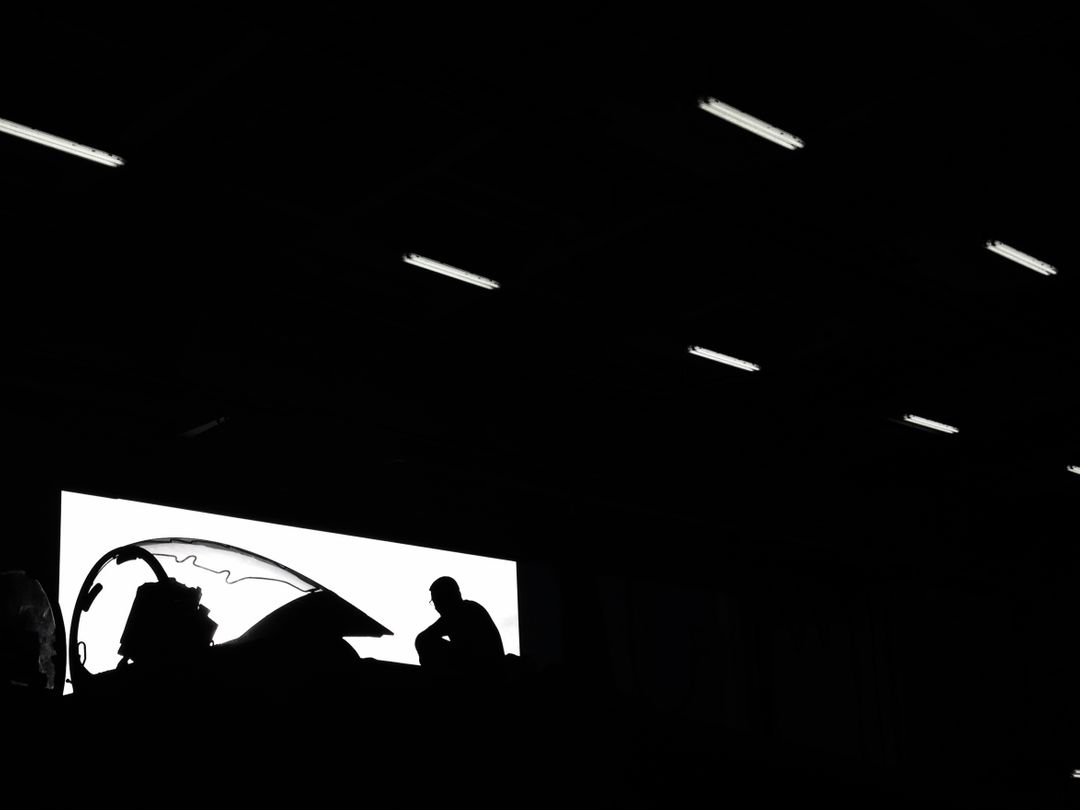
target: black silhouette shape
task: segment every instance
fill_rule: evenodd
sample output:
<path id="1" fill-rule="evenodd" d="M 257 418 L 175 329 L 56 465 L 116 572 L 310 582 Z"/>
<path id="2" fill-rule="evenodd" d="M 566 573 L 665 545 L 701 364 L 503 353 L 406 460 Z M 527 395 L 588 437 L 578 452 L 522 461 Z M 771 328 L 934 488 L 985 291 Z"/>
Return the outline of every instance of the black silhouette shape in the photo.
<path id="1" fill-rule="evenodd" d="M 22 571 L 0 571 L 0 688 L 13 685 L 43 691 L 52 691 L 58 688 L 57 670 L 62 676 L 65 665 L 62 642 L 58 642 L 59 635 L 52 604 L 38 580 Z"/>
<path id="2" fill-rule="evenodd" d="M 77 598 L 70 641 L 73 691 L 80 695 L 156 694 L 178 686 L 205 701 L 213 697 L 224 704 L 237 696 L 322 697 L 344 691 L 359 672 L 360 660 L 344 637 L 390 635 L 390 630 L 333 592 L 297 572 L 253 552 L 211 541 L 183 538 L 163 538 L 130 544 L 105 554 L 90 571 Z M 217 626 L 208 607 L 201 604 L 202 591 L 168 576 L 160 560 L 170 558 L 224 576 L 230 585 L 249 580 L 273 580 L 303 593 L 268 614 L 237 638 L 211 646 Z M 90 611 L 103 586 L 96 578 L 110 561 L 121 564 L 138 559 L 148 565 L 156 580 L 139 586 L 120 643 L 121 662 L 115 670 L 90 673 L 79 659 L 79 629 L 82 614 Z"/>
<path id="3" fill-rule="evenodd" d="M 430 585 L 431 602 L 441 617 L 417 636 L 415 644 L 422 666 L 438 673 L 465 675 L 481 675 L 495 673 L 504 661 L 504 647 L 498 629 L 487 610 L 477 602 L 463 599 L 457 581 L 444 575 Z"/>

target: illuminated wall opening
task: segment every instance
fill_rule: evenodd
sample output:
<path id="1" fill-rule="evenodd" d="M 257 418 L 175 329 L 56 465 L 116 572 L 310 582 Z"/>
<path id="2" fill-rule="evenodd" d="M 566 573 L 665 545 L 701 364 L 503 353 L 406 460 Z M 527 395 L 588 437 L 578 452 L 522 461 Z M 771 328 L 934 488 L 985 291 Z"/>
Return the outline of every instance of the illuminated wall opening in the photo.
<path id="1" fill-rule="evenodd" d="M 520 655 L 517 566 L 513 561 L 301 528 L 120 499 L 100 497 L 64 491 L 61 496 L 59 599 L 65 626 L 71 628 L 75 601 L 86 576 L 102 556 L 123 545 L 159 538 L 189 538 L 221 543 L 266 557 L 314 581 L 348 601 L 393 632 L 392 636 L 347 639 L 361 657 L 406 664 L 419 664 L 413 644 L 416 635 L 439 617 L 429 602 L 428 586 L 441 575 L 456 578 L 464 598 L 481 603 L 497 624 L 507 653 Z M 121 660 L 116 648 L 116 627 L 123 628 L 135 589 L 148 576 L 136 561 L 116 567 L 112 582 L 99 596 L 79 631 L 80 655 L 91 673 L 114 668 Z M 282 597 L 273 595 L 283 585 L 251 578 L 238 582 L 227 573 L 217 573 L 205 567 L 195 572 L 211 617 L 221 620 L 213 641 L 218 644 L 240 635 Z M 194 568 L 197 560 L 171 560 L 176 565 Z"/>

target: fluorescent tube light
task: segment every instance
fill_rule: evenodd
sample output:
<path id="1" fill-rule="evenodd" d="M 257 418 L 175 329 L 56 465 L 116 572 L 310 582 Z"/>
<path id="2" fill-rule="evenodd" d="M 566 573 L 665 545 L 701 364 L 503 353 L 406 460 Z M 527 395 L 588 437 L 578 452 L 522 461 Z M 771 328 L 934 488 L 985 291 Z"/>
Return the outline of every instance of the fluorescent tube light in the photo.
<path id="1" fill-rule="evenodd" d="M 951 434 L 955 434 L 959 432 L 958 428 L 939 422 L 910 414 L 907 414 L 902 418 L 907 422 L 936 430 Z"/>
<path id="2" fill-rule="evenodd" d="M 488 289 L 496 289 L 500 286 L 498 282 L 415 254 L 406 254 L 402 257 L 406 263 L 416 266 Z"/>
<path id="3" fill-rule="evenodd" d="M 229 418 L 224 416 L 191 429 L 180 434 L 182 438 L 194 438 L 227 422 Z"/>
<path id="4" fill-rule="evenodd" d="M 1077 474 L 1080 474 L 1080 466 L 1073 465 L 1069 465 L 1066 467 L 1067 471 Z"/>
<path id="5" fill-rule="evenodd" d="M 1056 268 L 1046 263 L 1036 259 L 999 241 L 987 241 L 986 246 L 989 250 L 1043 275 L 1049 276 L 1057 274 Z"/>
<path id="6" fill-rule="evenodd" d="M 688 350 L 690 354 L 698 356 L 735 367 L 743 370 L 752 371 L 759 371 L 761 367 L 755 364 L 697 346 L 690 346 Z"/>
<path id="7" fill-rule="evenodd" d="M 9 121 L 5 119 L 0 119 L 0 131 L 43 145 L 47 146 L 106 165 L 115 167 L 123 165 L 125 161 L 120 157 L 62 138 Z"/>
<path id="8" fill-rule="evenodd" d="M 804 142 L 799 138 L 732 107 L 712 98 L 705 98 L 698 102 L 700 108 L 771 141 L 792 150 L 804 147 Z"/>

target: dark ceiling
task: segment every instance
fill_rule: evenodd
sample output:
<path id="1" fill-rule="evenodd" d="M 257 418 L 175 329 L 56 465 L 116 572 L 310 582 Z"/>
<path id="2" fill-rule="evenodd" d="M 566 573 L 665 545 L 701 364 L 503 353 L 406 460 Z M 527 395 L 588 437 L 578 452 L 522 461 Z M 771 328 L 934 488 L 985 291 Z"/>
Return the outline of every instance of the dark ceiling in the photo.
<path id="1" fill-rule="evenodd" d="M 561 524 L 593 506 L 683 527 L 699 541 L 719 519 L 747 507 L 767 516 L 805 509 L 808 520 L 849 508 L 855 491 L 914 492 L 944 501 L 958 493 L 1067 492 L 1080 484 L 1064 467 L 1080 461 L 1080 391 L 1072 384 L 1080 347 L 1075 321 L 1080 263 L 1073 237 L 1078 72 L 1076 16 L 1064 6 L 908 3 L 840 13 L 809 4 L 647 5 L 583 4 L 395 6 L 349 12 L 174 13 L 4 12 L 0 116 L 125 157 L 126 165 L 113 169 L 0 134 L 6 310 L 0 392 L 12 443 L 73 486 L 133 497 L 173 491 L 175 499 L 399 536 L 411 522 L 427 541 L 514 556 L 513 534 Z M 697 109 L 711 95 L 803 138 L 805 149 L 784 149 Z M 499 280 L 491 292 L 402 263 L 411 251 Z M 1060 268 L 1047 278 L 986 251 L 986 240 L 1001 240 Z M 753 374 L 688 355 L 692 343 L 759 363 Z M 908 412 L 960 426 L 954 437 L 901 424 Z M 763 529 L 755 542 L 781 546 L 798 522 Z M 430 530 L 452 512 L 458 525 L 450 542 Z M 860 497 L 868 514 L 889 500 Z"/>

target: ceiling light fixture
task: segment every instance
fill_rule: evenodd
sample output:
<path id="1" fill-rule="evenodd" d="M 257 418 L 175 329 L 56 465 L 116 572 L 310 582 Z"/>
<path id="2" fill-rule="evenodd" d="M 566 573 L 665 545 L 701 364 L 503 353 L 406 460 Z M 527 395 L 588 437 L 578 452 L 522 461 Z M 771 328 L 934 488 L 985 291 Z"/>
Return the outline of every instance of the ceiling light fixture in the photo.
<path id="1" fill-rule="evenodd" d="M 951 434 L 955 434 L 959 432 L 958 428 L 939 422 L 910 414 L 905 414 L 903 417 L 904 421 L 924 427 Z"/>
<path id="2" fill-rule="evenodd" d="M 986 246 L 989 250 L 1043 275 L 1048 276 L 1056 275 L 1058 271 L 1053 266 L 1034 258 L 999 241 L 987 241 Z"/>
<path id="3" fill-rule="evenodd" d="M 761 367 L 755 364 L 697 346 L 690 346 L 688 350 L 691 354 L 718 362 L 748 371 L 759 371 Z"/>
<path id="4" fill-rule="evenodd" d="M 495 281 L 460 269 L 455 267 L 414 254 L 405 254 L 403 258 L 406 263 L 416 266 L 488 289 L 496 289 L 500 287 L 499 283 Z"/>
<path id="5" fill-rule="evenodd" d="M 773 142 L 792 150 L 804 147 L 804 142 L 799 138 L 719 101 L 713 98 L 705 98 L 699 101 L 699 107 L 704 110 Z"/>
<path id="6" fill-rule="evenodd" d="M 1069 465 L 1065 468 L 1071 473 L 1080 474 L 1080 466 L 1073 465 Z"/>
<path id="7" fill-rule="evenodd" d="M 228 421 L 228 417 L 224 416 L 198 426 L 180 434 L 182 438 L 194 438 L 207 432 L 212 429 L 221 425 Z"/>
<path id="8" fill-rule="evenodd" d="M 0 131 L 21 138 L 109 166 L 115 167 L 124 165 L 125 161 L 120 157 L 81 144 L 0 118 Z"/>

